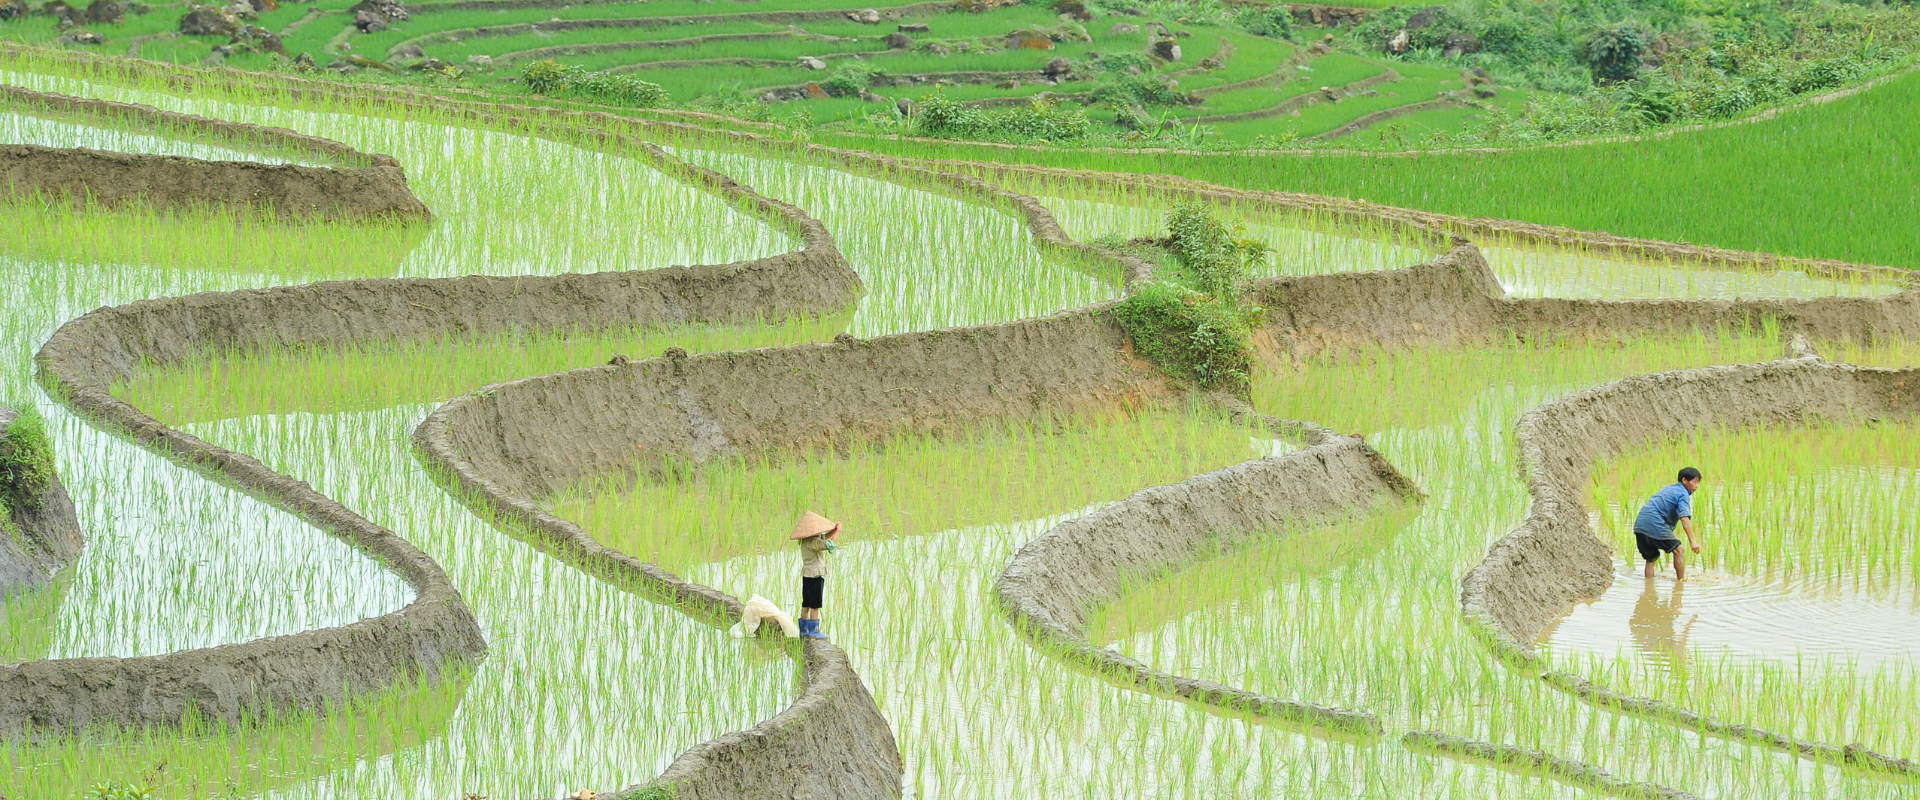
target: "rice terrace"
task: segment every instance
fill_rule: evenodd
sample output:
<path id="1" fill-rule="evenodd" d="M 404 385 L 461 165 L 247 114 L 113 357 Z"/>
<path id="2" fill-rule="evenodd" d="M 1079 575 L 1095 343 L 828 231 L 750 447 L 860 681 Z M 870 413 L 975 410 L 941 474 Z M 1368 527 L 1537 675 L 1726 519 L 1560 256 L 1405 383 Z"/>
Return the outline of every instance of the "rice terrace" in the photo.
<path id="1" fill-rule="evenodd" d="M 91 0 L 0 1 L 0 800 L 964 798 L 1920 798 L 1920 8 L 1887 0 L 1462 0 L 1446 5 L 1312 5 L 1243 0 L 940 0 L 851 5 L 812 0 Z"/>

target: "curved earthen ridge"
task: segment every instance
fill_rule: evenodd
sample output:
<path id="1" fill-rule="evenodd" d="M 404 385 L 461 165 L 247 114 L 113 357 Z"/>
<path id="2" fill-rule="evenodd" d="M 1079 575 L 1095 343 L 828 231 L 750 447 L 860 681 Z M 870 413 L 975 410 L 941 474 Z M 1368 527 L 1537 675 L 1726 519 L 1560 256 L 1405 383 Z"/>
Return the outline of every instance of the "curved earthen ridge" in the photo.
<path id="1" fill-rule="evenodd" d="M 1380 734 L 1383 728 L 1374 714 L 1272 697 L 1204 680 L 1170 674 L 1088 641 L 1088 615 L 1121 597 L 1130 582 L 1148 581 L 1268 535 L 1280 535 L 1367 514 L 1388 505 L 1418 500 L 1419 491 L 1358 437 L 1338 435 L 1316 425 L 1282 421 L 1240 408 L 1237 414 L 1261 425 L 1274 435 L 1301 441 L 1306 447 L 1282 455 L 1259 458 L 1172 484 L 1144 489 L 1127 498 L 1061 524 L 1023 546 L 1007 564 L 995 585 L 996 597 L 1017 628 L 1041 646 L 1069 660 L 1147 691 L 1182 697 L 1218 709 L 1363 734 Z"/>
<path id="2" fill-rule="evenodd" d="M 170 427 L 111 395 L 111 387 L 146 370 L 207 356 L 269 348 L 335 348 L 528 331 L 562 332 L 695 322 L 727 323 L 831 313 L 851 305 L 861 287 L 825 228 L 792 206 L 766 199 L 716 173 L 679 162 L 655 146 L 639 144 L 635 153 L 800 237 L 803 247 L 790 253 L 734 264 L 586 275 L 355 280 L 155 299 L 97 310 L 62 325 L 37 354 L 40 378 L 78 414 L 274 504 L 363 550 L 399 573 L 416 591 L 416 600 L 398 611 L 348 625 L 230 645 L 144 657 L 46 660 L 0 666 L 0 731 L 76 731 L 98 723 L 129 727 L 176 724 L 191 708 L 208 719 L 237 723 L 281 707 L 314 709 L 409 678 L 436 675 L 450 662 L 475 659 L 486 651 L 480 629 L 441 567 L 406 541 L 292 478 L 275 472 L 251 457 L 217 447 Z M 603 144 L 636 144 L 608 134 Z"/>
<path id="3" fill-rule="evenodd" d="M 226 204 L 272 214 L 351 221 L 379 219 L 423 223 L 432 217 L 427 207 L 412 194 L 399 163 L 387 155 L 362 153 L 343 144 L 282 129 L 210 119 L 131 104 L 78 98 L 0 84 L 0 102 L 64 116 L 79 115 L 98 122 L 169 130 L 222 143 L 332 161 L 335 167 L 192 159 L 183 157 L 20 145 L 0 145 L 0 197 L 62 198 L 79 207 L 91 202 L 111 207 L 138 202 L 164 209 Z"/>
<path id="4" fill-rule="evenodd" d="M 72 501 L 55 473 L 46 474 L 44 485 L 22 485 L 33 482 L 6 470 L 0 472 L 0 513 L 0 601 L 44 585 L 53 574 L 76 559 L 85 545 Z M 12 408 L 0 404 L 0 460 L 11 462 L 23 459 L 11 430 L 19 414 Z"/>

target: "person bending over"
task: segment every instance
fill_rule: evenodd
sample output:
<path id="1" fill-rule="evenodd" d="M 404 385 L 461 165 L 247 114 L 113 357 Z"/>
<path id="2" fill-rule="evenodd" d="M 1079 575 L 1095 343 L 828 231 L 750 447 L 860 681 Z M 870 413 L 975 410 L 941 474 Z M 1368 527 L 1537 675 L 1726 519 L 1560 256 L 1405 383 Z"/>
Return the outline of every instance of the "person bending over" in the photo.
<path id="1" fill-rule="evenodd" d="M 1692 525 L 1692 496 L 1701 484 L 1702 476 L 1697 468 L 1687 467 L 1678 471 L 1678 482 L 1661 489 L 1640 509 L 1634 523 L 1634 530 L 1638 551 L 1645 561 L 1644 576 L 1650 578 L 1655 576 L 1657 562 L 1663 553 L 1672 553 L 1677 579 L 1685 579 L 1684 557 L 1680 549 L 1681 542 L 1675 534 L 1676 525 L 1684 530 L 1692 552 L 1698 554 L 1702 549 Z"/>

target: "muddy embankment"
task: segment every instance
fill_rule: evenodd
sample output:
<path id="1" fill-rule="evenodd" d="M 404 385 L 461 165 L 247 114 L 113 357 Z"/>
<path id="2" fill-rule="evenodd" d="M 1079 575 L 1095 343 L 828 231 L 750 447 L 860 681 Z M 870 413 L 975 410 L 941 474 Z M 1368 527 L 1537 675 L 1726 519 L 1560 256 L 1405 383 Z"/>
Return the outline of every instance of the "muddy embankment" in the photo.
<path id="1" fill-rule="evenodd" d="M 209 119 L 130 104 L 79 98 L 0 85 L 0 107 L 134 130 L 164 130 L 173 135 L 291 157 L 332 162 L 335 166 L 319 167 L 234 161 L 209 161 L 182 157 L 0 143 L 0 199 L 60 198 L 80 208 L 91 202 L 112 208 L 137 203 L 156 208 L 185 208 L 224 205 L 288 217 L 308 217 L 345 221 L 383 220 L 421 223 L 431 218 L 428 208 L 412 194 L 400 165 L 387 155 L 361 153 L 342 144 L 281 129 Z"/>
<path id="2" fill-rule="evenodd" d="M 1369 515 L 1389 505 L 1419 500 L 1419 491 L 1358 437 L 1338 435 L 1314 425 L 1282 421 L 1248 412 L 1241 405 L 1236 416 L 1266 428 L 1271 435 L 1298 441 L 1306 447 L 1281 455 L 1256 459 L 1172 484 L 1149 488 L 1055 527 L 1021 548 L 1003 570 L 995 587 L 998 602 L 1021 630 L 1043 647 L 1110 677 L 1148 691 L 1173 695 L 1224 710 L 1353 732 L 1380 734 L 1380 721 L 1373 714 L 1270 697 L 1208 681 L 1165 673 L 1088 640 L 1088 615 L 1121 597 L 1128 587 L 1233 550 L 1255 540 Z"/>
<path id="3" fill-rule="evenodd" d="M 203 357 L 265 349 L 342 348 L 443 339 L 626 328 L 693 322 L 725 323 L 837 312 L 852 304 L 861 287 L 825 229 L 796 209 L 762 197 L 717 174 L 677 162 L 653 146 L 608 136 L 609 146 L 632 146 L 636 155 L 798 235 L 804 247 L 778 256 L 733 264 L 552 277 L 352 280 L 148 300 L 94 311 L 59 328 L 37 355 L 42 383 L 81 416 L 289 511 L 321 530 L 344 539 L 399 573 L 416 591 L 416 600 L 398 611 L 352 624 L 225 646 L 135 658 L 54 659 L 0 666 L 0 730 L 69 731 L 104 722 L 126 726 L 176 724 L 191 707 L 210 719 L 236 723 L 268 709 L 315 708 L 416 676 L 434 676 L 450 662 L 474 659 L 486 650 L 480 629 L 440 566 L 407 542 L 291 477 L 275 473 L 252 457 L 220 448 L 164 424 L 110 394 L 111 387 L 148 371 Z"/>
<path id="4" fill-rule="evenodd" d="M 0 405 L 0 530 L 0 592 L 0 602 L 44 585 L 53 574 L 77 558 L 85 544 L 74 507 L 53 466 L 51 449 L 41 432 L 16 429 L 17 411 Z"/>

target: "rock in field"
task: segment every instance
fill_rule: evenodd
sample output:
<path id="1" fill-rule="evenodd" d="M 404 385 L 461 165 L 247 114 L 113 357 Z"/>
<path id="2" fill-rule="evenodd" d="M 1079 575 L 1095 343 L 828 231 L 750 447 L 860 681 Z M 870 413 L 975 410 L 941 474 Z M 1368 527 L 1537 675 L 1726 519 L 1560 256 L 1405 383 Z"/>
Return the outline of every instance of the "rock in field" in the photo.
<path id="1" fill-rule="evenodd" d="M 4 21 L 22 18 L 31 13 L 29 8 L 24 0 L 0 0 L 0 21 Z"/>
<path id="2" fill-rule="evenodd" d="M 1440 13 L 1444 10 L 1442 6 L 1429 6 L 1416 12 L 1408 18 L 1404 28 L 1411 30 L 1417 30 L 1432 26 L 1438 19 Z"/>
<path id="3" fill-rule="evenodd" d="M 1182 51 L 1176 40 L 1172 38 L 1161 38 L 1153 41 L 1149 47 L 1149 53 L 1154 57 L 1163 61 L 1172 62 L 1179 62 L 1182 57 Z"/>
<path id="4" fill-rule="evenodd" d="M 818 58 L 806 56 L 798 57 L 797 65 L 802 68 L 812 70 L 823 70 L 827 68 L 827 64 L 822 60 Z"/>
<path id="5" fill-rule="evenodd" d="M 1140 26 L 1133 24 L 1121 22 L 1117 22 L 1109 28 L 1108 34 L 1117 36 L 1122 35 L 1134 35 L 1140 32 Z"/>
<path id="6" fill-rule="evenodd" d="M 253 25 L 243 27 L 233 38 L 233 42 L 256 52 L 270 53 L 285 56 L 289 54 L 279 36 L 264 28 Z"/>
<path id="7" fill-rule="evenodd" d="M 81 29 L 75 29 L 59 37 L 58 41 L 63 44 L 94 45 L 102 45 L 107 41 L 101 34 Z"/>
<path id="8" fill-rule="evenodd" d="M 1465 54 L 1477 52 L 1481 47 L 1481 43 L 1476 34 L 1466 31 L 1456 31 L 1447 35 L 1445 39 L 1444 55 L 1448 58 L 1453 58 Z"/>
<path id="9" fill-rule="evenodd" d="M 358 12 L 362 10 L 372 11 L 379 14 L 390 22 L 400 22 L 409 20 L 409 15 L 400 0 L 363 0 L 350 8 L 349 12 Z"/>
<path id="10" fill-rule="evenodd" d="M 1402 29 L 1393 37 L 1388 42 L 1384 48 L 1387 53 L 1398 55 L 1407 52 L 1410 47 L 1410 34 L 1408 30 Z"/>
<path id="11" fill-rule="evenodd" d="M 353 24 L 361 33 L 376 33 L 386 30 L 388 26 L 386 19 L 375 11 L 360 10 L 353 13 Z"/>
<path id="12" fill-rule="evenodd" d="M 228 9 L 212 6 L 191 6 L 187 14 L 180 20 L 178 29 L 181 34 L 192 35 L 214 35 L 231 36 L 240 30 L 241 24 L 237 17 Z"/>
<path id="13" fill-rule="evenodd" d="M 1093 20 L 1093 15 L 1082 0 L 1055 0 L 1051 7 L 1055 12 L 1076 21 L 1084 22 Z"/>
<path id="14" fill-rule="evenodd" d="M 96 24 L 117 24 L 125 18 L 125 10 L 116 0 L 95 0 L 86 7 L 86 18 L 89 23 Z"/>
<path id="15" fill-rule="evenodd" d="M 894 32 L 886 35 L 883 39 L 883 43 L 890 49 L 907 49 L 913 47 L 914 41 L 912 37 L 904 33 Z"/>
<path id="16" fill-rule="evenodd" d="M 1006 38 L 1006 49 L 1012 50 L 1021 49 L 1050 50 L 1054 48 L 1054 42 L 1046 34 L 1030 29 L 1020 29 L 1009 33 Z"/>
<path id="17" fill-rule="evenodd" d="M 856 11 L 847 12 L 847 19 L 864 24 L 877 24 L 881 22 L 881 16 L 877 10 L 869 8 Z"/>
<path id="18" fill-rule="evenodd" d="M 393 51 L 392 56 L 396 58 L 413 59 L 424 59 L 426 55 L 422 47 L 418 45 L 406 45 Z"/>
<path id="19" fill-rule="evenodd" d="M 1070 74 L 1072 70 L 1072 65 L 1068 60 L 1062 57 L 1054 57 L 1042 68 L 1042 74 L 1050 78 L 1057 78 Z"/>
<path id="20" fill-rule="evenodd" d="M 904 33 L 930 33 L 930 27 L 928 23 L 920 22 L 916 23 L 903 23 L 898 26 L 897 31 Z"/>

